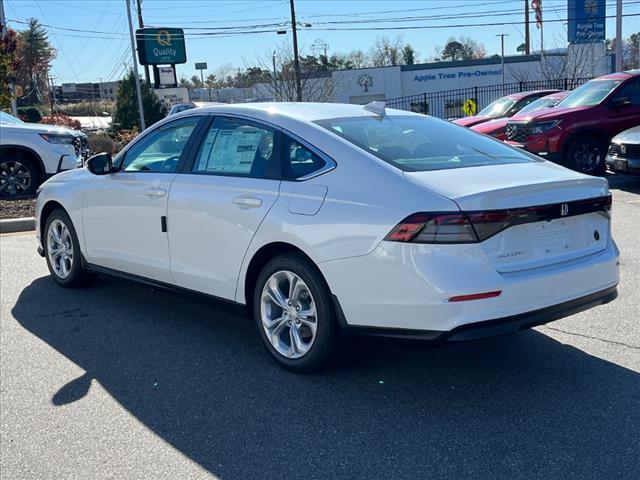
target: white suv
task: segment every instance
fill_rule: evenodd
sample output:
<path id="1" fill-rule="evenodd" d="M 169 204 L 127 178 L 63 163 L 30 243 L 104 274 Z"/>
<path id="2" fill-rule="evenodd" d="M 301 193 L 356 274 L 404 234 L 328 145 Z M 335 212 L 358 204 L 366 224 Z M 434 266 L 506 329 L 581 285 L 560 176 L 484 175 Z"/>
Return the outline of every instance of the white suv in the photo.
<path id="1" fill-rule="evenodd" d="M 81 132 L 62 127 L 50 125 L 26 123 L 4 112 L 0 112 L 0 198 L 12 198 L 33 195 L 41 183 L 58 172 L 75 168 L 80 165 L 83 157 L 87 152 L 87 146 L 86 135 Z"/>

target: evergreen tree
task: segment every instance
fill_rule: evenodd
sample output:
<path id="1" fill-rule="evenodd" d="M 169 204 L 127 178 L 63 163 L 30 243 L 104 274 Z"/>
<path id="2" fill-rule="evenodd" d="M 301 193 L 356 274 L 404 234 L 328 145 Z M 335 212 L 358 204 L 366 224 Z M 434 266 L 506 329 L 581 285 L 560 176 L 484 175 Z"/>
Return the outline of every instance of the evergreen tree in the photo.
<path id="1" fill-rule="evenodd" d="M 138 106 L 136 95 L 135 79 L 133 70 L 130 70 L 128 74 L 121 80 L 117 93 L 115 114 L 113 119 L 115 130 L 129 129 L 136 127 L 140 129 Z M 165 108 L 153 91 L 146 83 L 142 82 L 141 86 L 145 123 L 147 127 L 163 118 L 167 113 Z"/>

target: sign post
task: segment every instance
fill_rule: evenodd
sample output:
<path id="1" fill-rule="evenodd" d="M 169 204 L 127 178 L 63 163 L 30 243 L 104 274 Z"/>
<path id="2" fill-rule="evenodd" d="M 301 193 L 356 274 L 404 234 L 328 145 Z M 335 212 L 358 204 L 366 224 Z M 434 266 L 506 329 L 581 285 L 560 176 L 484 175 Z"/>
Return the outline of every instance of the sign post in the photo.
<path id="1" fill-rule="evenodd" d="M 207 69 L 208 67 L 206 62 L 196 62 L 195 65 L 195 69 L 200 71 L 201 77 L 201 82 L 204 87 L 204 84 L 203 71 Z M 208 94 L 208 99 L 210 103 L 211 101 L 211 93 L 209 88 L 207 88 Z"/>

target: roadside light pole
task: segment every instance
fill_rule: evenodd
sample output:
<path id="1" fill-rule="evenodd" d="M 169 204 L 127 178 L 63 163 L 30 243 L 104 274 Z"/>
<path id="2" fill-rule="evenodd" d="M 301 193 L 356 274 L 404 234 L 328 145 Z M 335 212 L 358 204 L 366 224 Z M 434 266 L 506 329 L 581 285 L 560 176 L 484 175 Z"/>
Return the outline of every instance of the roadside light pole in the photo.
<path id="1" fill-rule="evenodd" d="M 138 66 L 135 46 L 133 26 L 132 21 L 130 0 L 125 0 L 127 12 L 130 36 L 131 48 L 133 60 L 133 68 L 134 78 L 136 85 L 136 93 L 138 105 L 141 131 L 146 129 L 145 123 L 140 81 L 138 73 Z"/>
<path id="2" fill-rule="evenodd" d="M 138 19 L 138 24 L 139 28 L 144 28 L 144 24 L 142 15 L 142 11 L 141 0 L 136 0 L 137 13 Z M 145 79 L 147 85 L 150 85 L 150 76 L 149 67 L 148 65 L 144 65 L 144 69 Z"/>
<path id="3" fill-rule="evenodd" d="M 499 34 L 495 36 L 500 37 L 501 37 L 501 60 L 502 82 L 502 87 L 503 93 L 504 95 L 505 82 L 505 78 L 504 57 L 504 37 L 510 35 L 502 33 L 504 34 Z"/>

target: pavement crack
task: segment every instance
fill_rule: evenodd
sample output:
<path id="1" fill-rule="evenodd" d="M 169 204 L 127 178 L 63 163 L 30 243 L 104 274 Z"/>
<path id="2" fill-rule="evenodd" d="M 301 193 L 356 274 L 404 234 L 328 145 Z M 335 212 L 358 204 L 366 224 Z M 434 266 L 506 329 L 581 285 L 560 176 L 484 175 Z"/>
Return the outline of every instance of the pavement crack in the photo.
<path id="1" fill-rule="evenodd" d="M 623 346 L 632 349 L 636 350 L 640 350 L 640 346 L 631 345 L 625 343 L 612 340 L 605 339 L 589 335 L 573 332 L 554 327 L 544 326 L 543 328 L 555 331 L 566 334 L 599 341 L 610 344 L 614 345 Z"/>

